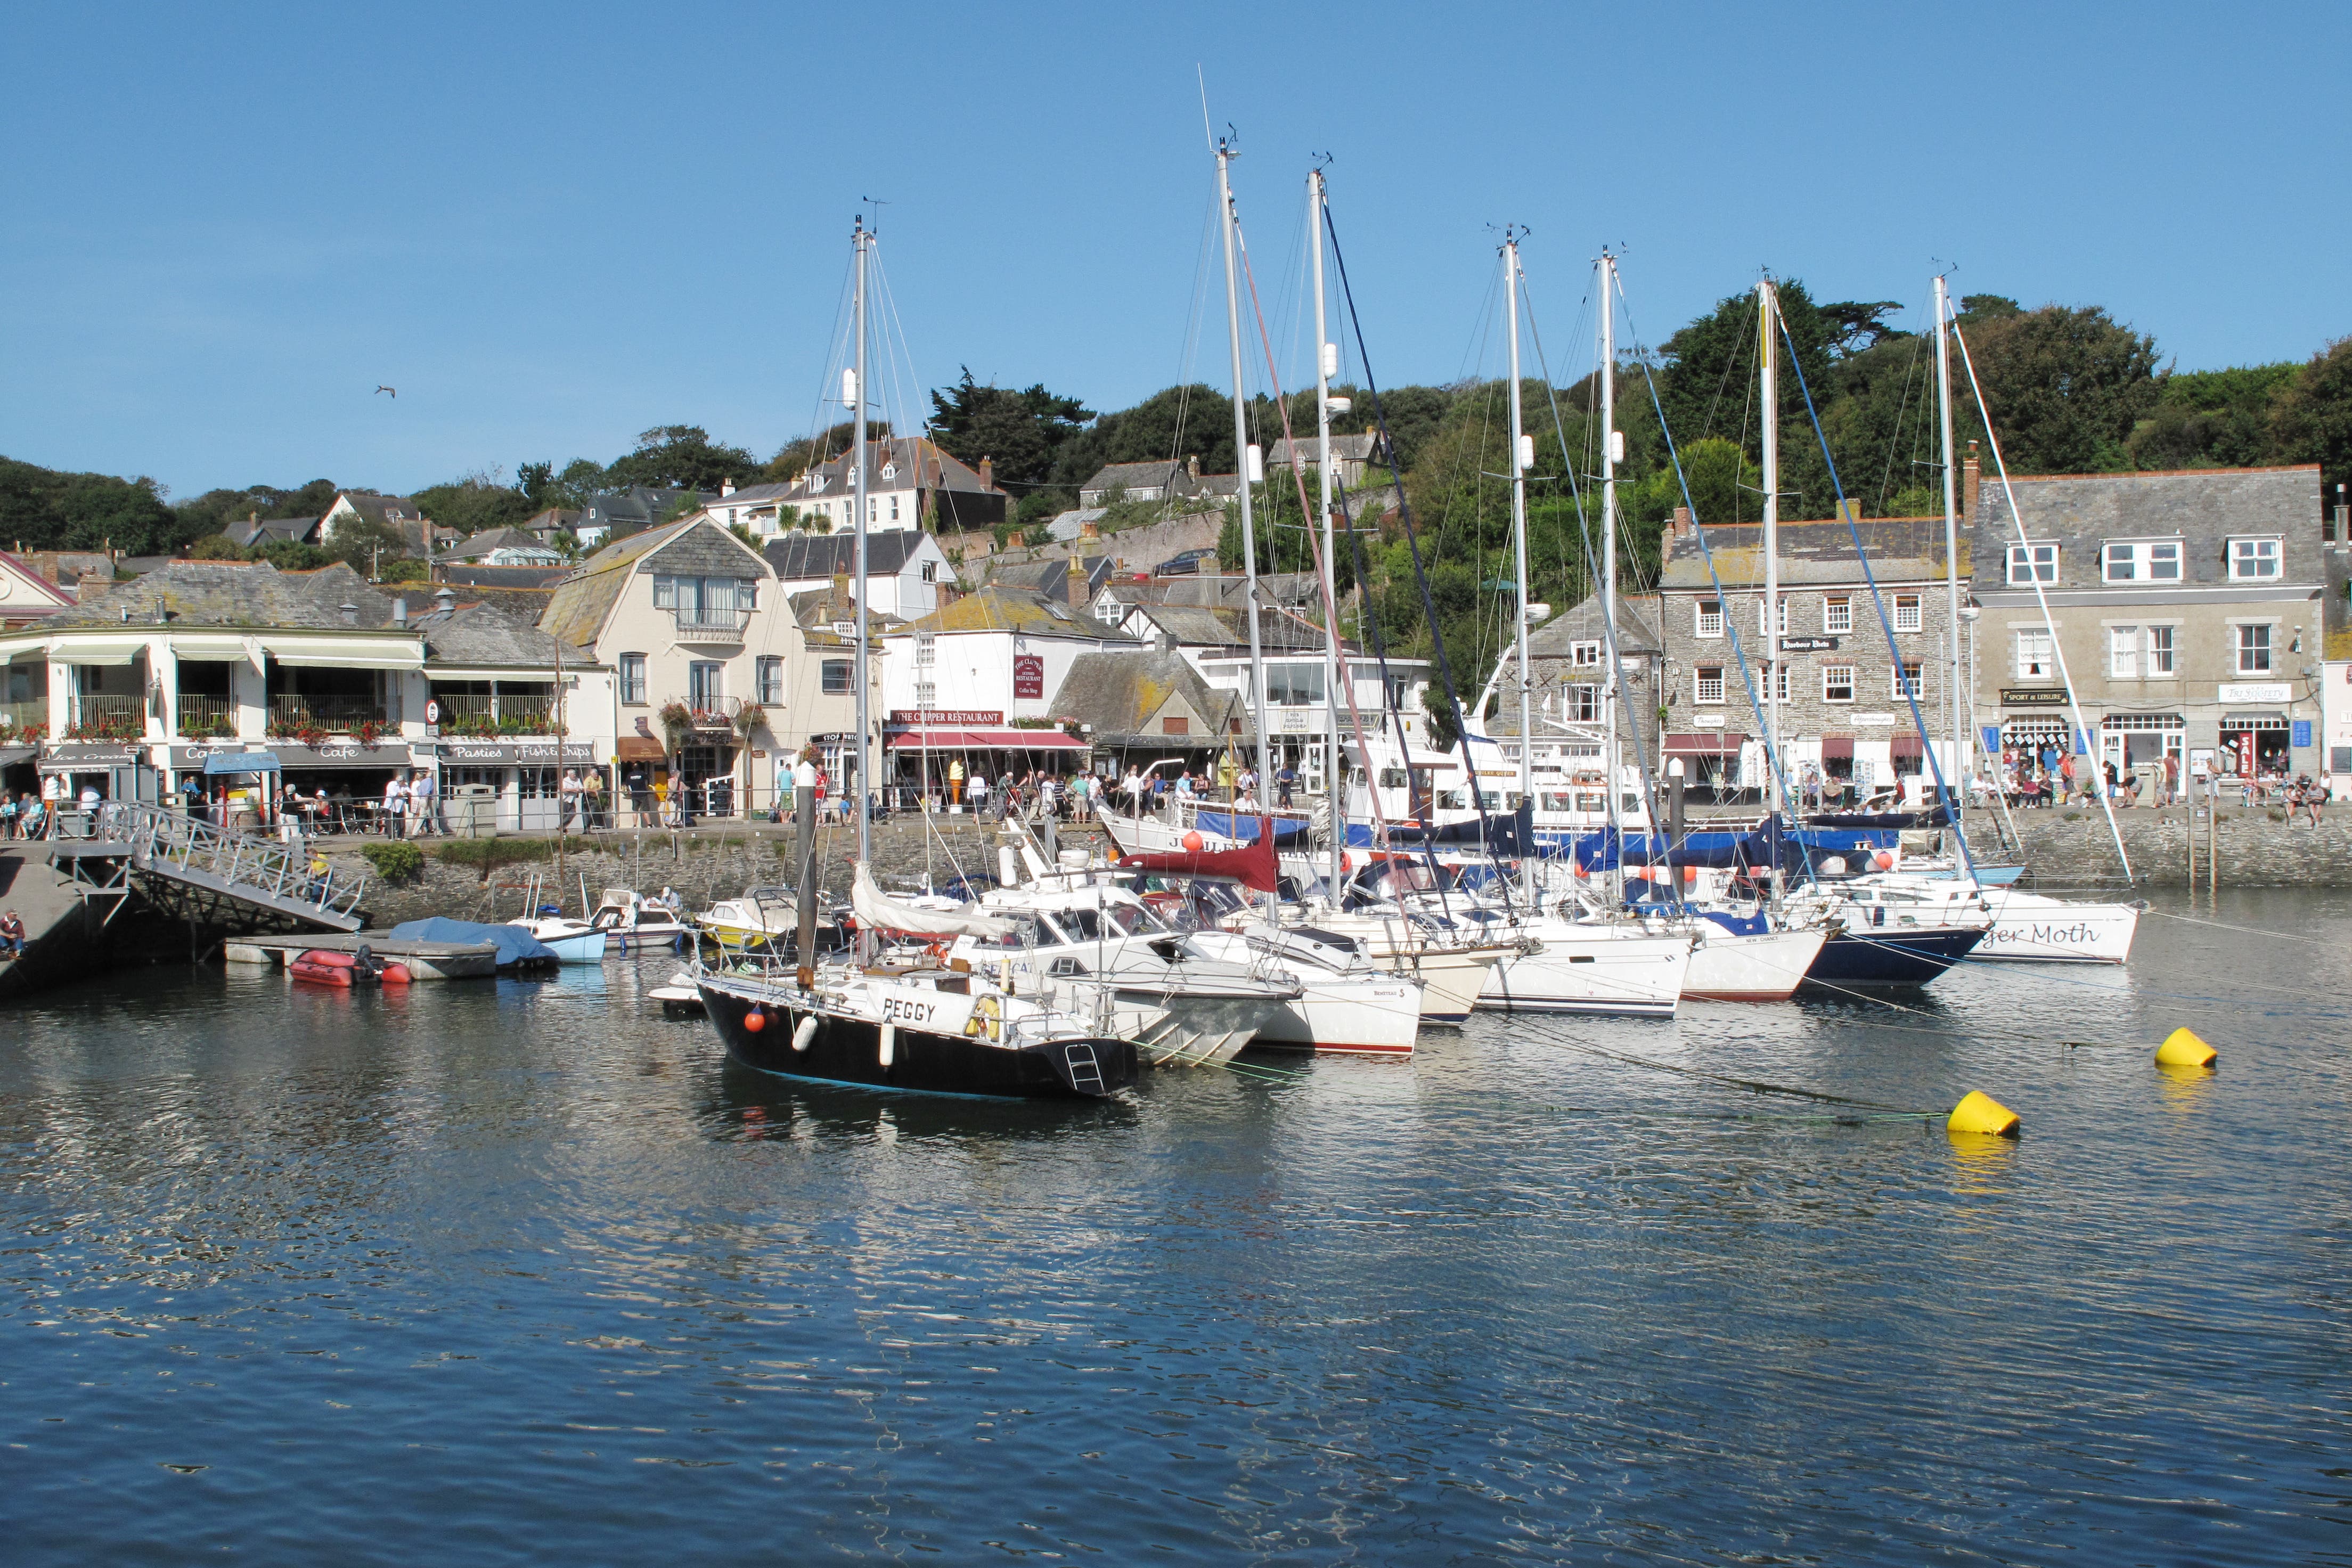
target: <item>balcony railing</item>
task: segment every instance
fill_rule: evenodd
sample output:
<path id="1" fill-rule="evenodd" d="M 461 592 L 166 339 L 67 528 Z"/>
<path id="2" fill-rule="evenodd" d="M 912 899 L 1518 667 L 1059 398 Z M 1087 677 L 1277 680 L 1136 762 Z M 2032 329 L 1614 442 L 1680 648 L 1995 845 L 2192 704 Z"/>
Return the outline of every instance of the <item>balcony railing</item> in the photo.
<path id="1" fill-rule="evenodd" d="M 185 738 L 228 737 L 235 733 L 236 715 L 235 701 L 227 696 L 182 692 L 177 698 L 176 733 Z"/>
<path id="2" fill-rule="evenodd" d="M 493 700 L 488 694 L 460 694 L 436 697 L 441 706 L 441 726 L 445 733 L 455 735 L 551 734 L 555 729 L 554 699 L 549 695 L 500 693 Z"/>
<path id="3" fill-rule="evenodd" d="M 137 740 L 145 734 L 147 699 L 141 694 L 83 693 L 74 697 L 74 720 L 68 730 L 68 739 Z"/>
<path id="4" fill-rule="evenodd" d="M 16 702 L 0 702 L 0 731 L 15 736 L 45 735 L 47 727 L 48 710 L 46 700 L 29 700 Z"/>
<path id="5" fill-rule="evenodd" d="M 331 732 L 349 732 L 364 724 L 393 724 L 400 721 L 400 707 L 396 700 L 387 702 L 371 697 L 279 693 L 270 696 L 271 724 L 284 730 L 297 730 L 310 725 Z"/>
<path id="6" fill-rule="evenodd" d="M 681 608 L 674 611 L 677 639 L 682 643 L 740 643 L 751 612 L 733 608 L 711 608 L 691 609 Z"/>

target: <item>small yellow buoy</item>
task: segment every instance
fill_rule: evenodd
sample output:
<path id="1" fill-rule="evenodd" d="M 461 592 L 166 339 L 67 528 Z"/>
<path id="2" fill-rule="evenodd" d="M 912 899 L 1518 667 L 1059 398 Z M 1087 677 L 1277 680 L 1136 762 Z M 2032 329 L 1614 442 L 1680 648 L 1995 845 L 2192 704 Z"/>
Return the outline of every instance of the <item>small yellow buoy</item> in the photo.
<path id="1" fill-rule="evenodd" d="M 2161 1067 L 2211 1068 L 2218 1059 L 2218 1052 L 2186 1026 L 2177 1029 L 2161 1043 L 2155 1055 L 2155 1063 Z"/>
<path id="2" fill-rule="evenodd" d="M 2020 1119 L 2017 1114 L 1982 1092 L 1971 1090 L 1955 1108 L 1948 1121 L 1948 1131 L 1984 1134 L 2015 1138 L 2020 1134 Z"/>

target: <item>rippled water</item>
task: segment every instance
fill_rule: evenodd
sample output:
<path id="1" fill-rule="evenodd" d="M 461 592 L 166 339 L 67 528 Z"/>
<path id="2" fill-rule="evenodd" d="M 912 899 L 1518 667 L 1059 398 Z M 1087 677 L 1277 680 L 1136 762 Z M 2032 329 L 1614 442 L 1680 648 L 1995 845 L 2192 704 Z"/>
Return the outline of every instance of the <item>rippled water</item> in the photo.
<path id="1" fill-rule="evenodd" d="M 2150 919 L 2127 973 L 1956 973 L 1913 1015 L 1875 1007 L 1692 1005 L 1679 1023 L 1476 1020 L 1404 1062 L 1274 1062 L 1272 1074 L 1162 1073 L 1120 1105 L 995 1105 L 805 1089 L 726 1066 L 705 1024 L 662 1022 L 640 999 L 671 965 L 369 998 L 291 990 L 276 975 L 163 971 L 110 978 L 9 1016 L 0 1044 L 0 1531 L 8 1562 L 719 1562 L 846 1556 L 1206 1557 L 1275 1562 L 2345 1562 L 2352 1477 L 2346 973 L 2352 898 L 2263 895 L 2200 915 L 2326 939 L 2320 946 Z M 1634 1066 L 1586 1047 L 1902 1106 L 1941 1108 L 1982 1087 L 2026 1118 L 2014 1145 Z M 2223 1050 L 2218 1076 L 2170 1079 L 2141 1049 L 2185 1021 Z"/>

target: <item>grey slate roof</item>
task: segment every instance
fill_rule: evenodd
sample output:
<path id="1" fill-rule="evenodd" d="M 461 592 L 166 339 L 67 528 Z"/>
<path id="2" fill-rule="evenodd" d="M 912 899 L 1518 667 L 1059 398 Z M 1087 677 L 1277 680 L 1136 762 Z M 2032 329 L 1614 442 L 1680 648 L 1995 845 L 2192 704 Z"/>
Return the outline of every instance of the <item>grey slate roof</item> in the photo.
<path id="1" fill-rule="evenodd" d="M 570 575 L 576 568 L 570 566 L 492 566 L 455 563 L 441 570 L 442 580 L 453 585 L 483 588 L 549 590 Z"/>
<path id="2" fill-rule="evenodd" d="M 706 504 L 713 498 L 703 492 L 639 486 L 614 491 L 600 492 L 587 497 L 576 527 L 608 526 L 615 536 L 646 528 L 667 514 L 682 497 L 694 495 L 697 504 Z"/>
<path id="3" fill-rule="evenodd" d="M 1372 462 L 1380 452 L 1380 441 L 1377 431 L 1349 436 L 1334 435 L 1331 438 L 1331 453 L 1335 462 Z M 1289 466 L 1292 439 L 1285 437 L 1275 441 L 1267 450 L 1265 460 L 1267 467 Z M 1297 445 L 1308 467 L 1314 467 L 1319 458 L 1319 438 L 1311 435 L 1298 438 Z"/>
<path id="4" fill-rule="evenodd" d="M 391 624 L 391 598 L 341 562 L 312 572 L 281 572 L 268 563 L 177 561 L 131 581 L 114 584 L 106 594 L 47 618 L 46 625 L 58 629 L 121 625 L 127 608 L 131 622 L 152 625 L 159 604 L 173 626 L 344 629 L 354 624 L 362 628 L 383 628 Z M 357 607 L 356 623 L 344 621 L 341 606 L 347 602 Z"/>
<path id="5" fill-rule="evenodd" d="M 991 581 L 998 585 L 1021 589 L 1066 599 L 1070 557 L 1063 557 L 1021 563 L 992 577 Z M 1086 596 L 1090 600 L 1113 575 L 1117 565 L 1109 556 L 1096 556 L 1083 561 L 1087 575 Z"/>
<path id="6" fill-rule="evenodd" d="M 2061 543 L 2059 588 L 2091 587 L 2102 582 L 2101 542 L 2108 539 L 2182 538 L 2189 584 L 2227 583 L 2226 539 L 2234 534 L 2284 535 L 2280 583 L 2314 584 L 2323 579 L 2317 523 L 2321 514 L 2321 475 L 2317 466 L 2092 475 L 2011 477 L 2029 539 Z M 2016 541 L 2001 485 L 1989 478 L 1979 490 L 1973 528 L 1979 591 L 2006 588 L 2007 547 Z"/>
<path id="7" fill-rule="evenodd" d="M 1002 494 L 997 487 L 982 484 L 978 472 L 925 438 L 897 436 L 886 441 L 869 441 L 866 445 L 874 465 L 866 480 L 869 490 L 906 489 L 981 494 Z M 789 505 L 813 499 L 836 500 L 851 489 L 851 454 L 845 452 L 810 468 L 777 498 Z M 882 470 L 887 466 L 897 469 L 893 476 L 885 479 Z"/>
<path id="8" fill-rule="evenodd" d="M 448 552 L 451 559 L 458 560 L 482 557 L 499 549 L 514 549 L 537 551 L 548 548 L 534 535 L 517 527 L 503 526 L 481 531 L 464 541 Z"/>
<path id="9" fill-rule="evenodd" d="M 224 535 L 241 547 L 249 547 L 257 541 L 285 542 L 310 542 L 314 541 L 321 518 L 314 517 L 285 519 L 236 520 L 223 529 Z"/>
<path id="10" fill-rule="evenodd" d="M 1055 717 L 1075 719 L 1091 727 L 1095 745 L 1118 745 L 1144 737 L 1181 750 L 1185 745 L 1222 744 L 1232 717 L 1240 711 L 1241 694 L 1211 688 L 1180 652 L 1144 648 L 1082 654 L 1074 659 L 1050 706 Z M 1181 737 L 1166 737 L 1144 728 L 1173 695 L 1181 695 L 1203 721 L 1203 728 Z"/>
<path id="11" fill-rule="evenodd" d="M 855 564 L 855 534 L 847 531 L 830 534 L 792 533 L 766 542 L 762 551 L 780 580 L 812 582 L 850 573 Z M 915 530 L 870 531 L 867 536 L 867 575 L 897 575 L 928 536 Z"/>
<path id="12" fill-rule="evenodd" d="M 1171 637 L 1179 646 L 1246 654 L 1250 641 L 1245 612 L 1238 607 L 1210 608 L 1193 605 L 1140 604 L 1133 607 L 1129 618 L 1139 614 L 1149 624 L 1146 639 L 1161 635 Z M 1266 653 L 1291 653 L 1306 649 L 1321 650 L 1325 641 L 1322 628 L 1277 607 L 1265 607 L 1259 612 L 1259 644 Z M 1352 651 L 1354 645 L 1343 642 Z"/>
<path id="13" fill-rule="evenodd" d="M 1840 520 L 1781 521 L 1778 527 L 1779 580 L 1783 588 L 1859 584 L 1864 576 L 1848 525 Z M 1874 574 L 1881 581 L 1915 582 L 1945 576 L 1943 519 L 1938 517 L 1863 520 L 1857 526 Z M 1724 591 L 1760 586 L 1764 581 L 1761 523 L 1709 525 L 1705 531 Z M 1664 589 L 1685 592 L 1711 590 L 1713 583 L 1695 530 L 1676 531 L 1668 542 L 1658 584 Z M 1959 574 L 1969 575 L 1969 535 L 1962 531 Z"/>
<path id="14" fill-rule="evenodd" d="M 1528 645 L 1531 661 L 1569 657 L 1571 643 L 1602 638 L 1604 620 L 1601 599 L 1596 594 L 1529 632 Z M 1664 645 L 1660 632 L 1660 601 L 1657 594 L 1621 594 L 1618 599 L 1618 644 L 1621 654 L 1660 652 Z M 1506 660 L 1515 656 L 1515 648 L 1504 649 Z"/>
<path id="15" fill-rule="evenodd" d="M 432 665 L 511 667 L 534 668 L 551 671 L 557 654 L 556 638 L 487 603 L 458 604 L 446 613 L 436 609 L 411 616 L 410 628 L 423 633 L 426 641 L 428 674 Z M 584 648 L 565 643 L 561 652 L 566 668 L 593 665 L 593 655 Z"/>

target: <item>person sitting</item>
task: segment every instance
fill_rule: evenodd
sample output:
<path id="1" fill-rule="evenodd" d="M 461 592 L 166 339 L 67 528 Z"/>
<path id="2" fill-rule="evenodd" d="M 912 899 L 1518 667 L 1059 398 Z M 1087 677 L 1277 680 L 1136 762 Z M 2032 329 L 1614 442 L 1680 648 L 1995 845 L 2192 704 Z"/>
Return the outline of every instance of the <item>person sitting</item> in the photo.
<path id="1" fill-rule="evenodd" d="M 12 909 L 0 915 L 0 955 L 11 960 L 20 958 L 26 950 L 26 929 L 16 911 Z"/>
<path id="2" fill-rule="evenodd" d="M 2308 810 L 2311 826 L 2316 830 L 2321 825 L 2321 812 L 2327 795 L 2326 787 L 2305 774 L 2300 782 L 2302 786 L 2302 804 Z"/>
<path id="3" fill-rule="evenodd" d="M 48 813 L 45 803 L 38 799 L 27 796 L 19 816 L 19 831 L 25 839 L 37 839 L 45 837 L 48 825 Z"/>

